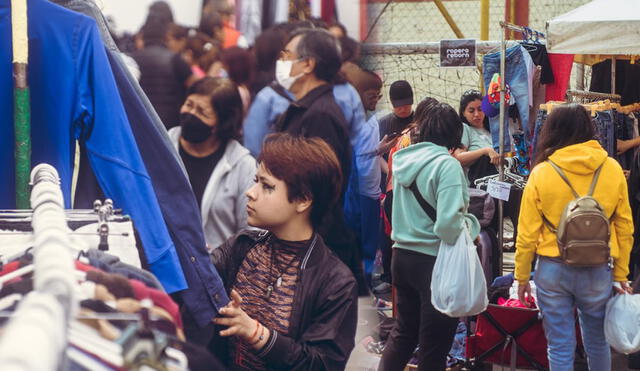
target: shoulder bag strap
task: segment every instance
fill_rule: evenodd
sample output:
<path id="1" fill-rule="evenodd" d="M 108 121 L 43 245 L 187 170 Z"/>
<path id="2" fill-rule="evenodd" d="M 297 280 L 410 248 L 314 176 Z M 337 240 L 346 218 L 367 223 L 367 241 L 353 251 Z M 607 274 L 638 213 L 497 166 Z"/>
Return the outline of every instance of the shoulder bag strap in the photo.
<path id="1" fill-rule="evenodd" d="M 437 217 L 437 213 L 434 207 L 431 206 L 424 198 L 420 192 L 418 188 L 415 180 L 409 187 L 417 201 L 425 212 L 432 220 L 435 224 Z"/>
<path id="2" fill-rule="evenodd" d="M 571 184 L 569 180 L 565 174 L 560 167 L 550 160 L 546 161 L 553 167 L 558 174 L 569 187 L 571 190 L 575 198 L 579 198 L 580 197 Z"/>
<path id="3" fill-rule="evenodd" d="M 604 166 L 604 161 L 596 170 L 591 184 L 589 189 L 588 196 L 592 196 L 594 192 L 596 185 L 599 179 L 600 174 L 603 166 Z"/>

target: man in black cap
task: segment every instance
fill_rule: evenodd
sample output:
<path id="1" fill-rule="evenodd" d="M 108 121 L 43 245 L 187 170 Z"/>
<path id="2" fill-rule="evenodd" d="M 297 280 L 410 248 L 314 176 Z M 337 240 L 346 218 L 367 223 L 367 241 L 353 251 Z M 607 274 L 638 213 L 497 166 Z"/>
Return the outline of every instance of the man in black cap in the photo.
<path id="1" fill-rule="evenodd" d="M 389 90 L 389 95 L 393 108 L 393 112 L 381 118 L 379 122 L 380 138 L 397 136 L 412 122 L 414 117 L 413 110 L 413 93 L 411 85 L 406 80 L 399 80 L 392 83 Z"/>

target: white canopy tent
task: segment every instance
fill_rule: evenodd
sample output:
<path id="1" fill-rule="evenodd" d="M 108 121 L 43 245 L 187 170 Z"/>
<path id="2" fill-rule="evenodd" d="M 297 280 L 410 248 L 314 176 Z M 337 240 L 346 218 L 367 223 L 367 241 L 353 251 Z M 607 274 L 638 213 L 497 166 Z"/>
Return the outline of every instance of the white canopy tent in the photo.
<path id="1" fill-rule="evenodd" d="M 587 4 L 555 18 L 547 22 L 547 48 L 550 53 L 558 53 L 582 55 L 640 55 L 640 0 L 595 0 Z"/>

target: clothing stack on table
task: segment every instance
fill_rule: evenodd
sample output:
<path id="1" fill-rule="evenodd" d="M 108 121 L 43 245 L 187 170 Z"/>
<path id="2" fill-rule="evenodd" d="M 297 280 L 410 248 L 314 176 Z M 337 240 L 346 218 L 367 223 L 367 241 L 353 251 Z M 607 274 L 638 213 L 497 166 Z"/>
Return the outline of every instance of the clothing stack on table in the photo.
<path id="1" fill-rule="evenodd" d="M 69 358 L 68 370 L 112 370 L 131 369 L 143 365 L 160 367 L 171 370 L 208 370 L 218 364 L 206 349 L 185 342 L 184 329 L 178 306 L 162 288 L 161 284 L 151 273 L 119 261 L 118 258 L 96 249 L 90 249 L 79 254 L 79 258 L 74 262 L 76 273 L 79 278 L 79 306 L 78 319 L 72 321 L 70 327 L 68 352 Z M 13 312 L 34 287 L 34 273 L 27 273 L 11 278 L 10 274 L 33 264 L 33 256 L 27 251 L 20 257 L 3 265 L 0 271 L 0 311 Z M 0 319 L 3 325 L 10 317 Z M 186 365 L 175 360 L 186 360 Z M 144 353 L 149 349 L 155 349 L 150 353 Z"/>

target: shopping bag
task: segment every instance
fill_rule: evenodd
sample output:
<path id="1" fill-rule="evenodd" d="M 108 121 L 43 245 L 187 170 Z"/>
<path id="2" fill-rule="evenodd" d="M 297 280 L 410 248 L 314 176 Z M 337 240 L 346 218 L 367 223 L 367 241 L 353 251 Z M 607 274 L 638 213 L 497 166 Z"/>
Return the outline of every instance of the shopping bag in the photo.
<path id="1" fill-rule="evenodd" d="M 462 232 L 454 245 L 450 245 L 443 241 L 441 242 L 432 275 L 431 286 L 431 299 L 433 306 L 439 311 L 453 318 L 476 315 L 484 311 L 488 306 L 487 286 L 481 263 L 476 252 L 476 248 L 471 239 L 467 226 L 465 225 Z"/>
<path id="2" fill-rule="evenodd" d="M 634 353 L 640 350 L 640 295 L 622 294 L 618 294 L 609 300 L 606 307 L 604 326 L 605 336 L 608 343 L 617 351 L 624 354 Z"/>

